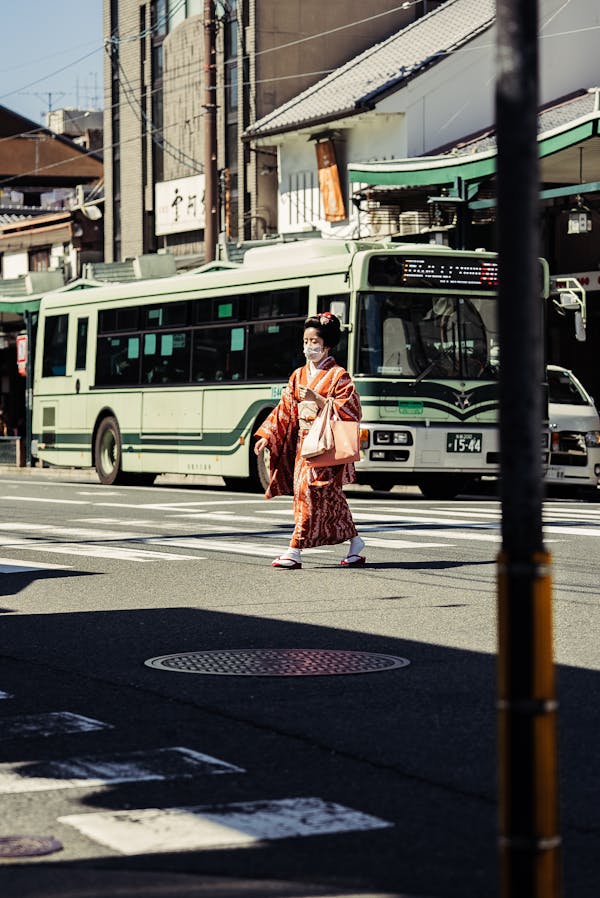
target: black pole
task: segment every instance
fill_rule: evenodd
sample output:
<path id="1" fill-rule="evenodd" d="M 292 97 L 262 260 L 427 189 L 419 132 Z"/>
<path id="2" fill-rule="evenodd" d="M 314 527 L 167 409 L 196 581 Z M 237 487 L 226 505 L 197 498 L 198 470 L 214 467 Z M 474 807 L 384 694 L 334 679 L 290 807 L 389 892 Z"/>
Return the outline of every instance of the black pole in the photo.
<path id="1" fill-rule="evenodd" d="M 498 237 L 500 268 L 499 327 L 501 357 L 500 380 L 500 408 L 502 548 L 498 561 L 498 676 L 499 782 L 501 895 L 505 898 L 557 898 L 560 894 L 560 838 L 558 832 L 556 734 L 557 710 L 552 652 L 551 558 L 544 548 L 542 523 L 543 349 L 538 205 L 539 177 L 537 138 L 538 74 L 537 0 L 497 0 L 497 61 L 496 106 L 498 150 Z"/>
<path id="2" fill-rule="evenodd" d="M 26 455 L 25 462 L 27 467 L 30 467 L 32 463 L 31 444 L 32 434 L 32 410 L 33 362 L 34 358 L 33 343 L 33 331 L 30 311 L 24 311 L 24 321 L 26 330 L 27 342 L 26 377 L 25 400 L 25 449 Z"/>
<path id="3" fill-rule="evenodd" d="M 216 255 L 216 245 L 218 230 L 218 181 L 217 158 L 216 109 L 216 48 L 215 43 L 216 33 L 215 4 L 214 0 L 204 0 L 204 155 L 205 201 L 204 255 L 206 262 L 213 261 Z"/>

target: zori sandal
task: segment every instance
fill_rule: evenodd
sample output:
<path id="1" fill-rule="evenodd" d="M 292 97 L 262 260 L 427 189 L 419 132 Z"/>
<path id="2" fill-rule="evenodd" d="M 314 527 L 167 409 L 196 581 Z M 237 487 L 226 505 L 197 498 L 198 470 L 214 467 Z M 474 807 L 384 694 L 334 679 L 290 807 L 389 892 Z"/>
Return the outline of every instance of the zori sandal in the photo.
<path id="1" fill-rule="evenodd" d="M 279 556 L 272 562 L 272 566 L 276 568 L 286 569 L 290 570 L 295 569 L 302 569 L 302 563 L 295 560 L 291 558 L 283 556 Z"/>
<path id="2" fill-rule="evenodd" d="M 360 567 L 366 565 L 366 557 L 356 554 L 350 554 L 340 561 L 341 566 L 348 567 Z"/>

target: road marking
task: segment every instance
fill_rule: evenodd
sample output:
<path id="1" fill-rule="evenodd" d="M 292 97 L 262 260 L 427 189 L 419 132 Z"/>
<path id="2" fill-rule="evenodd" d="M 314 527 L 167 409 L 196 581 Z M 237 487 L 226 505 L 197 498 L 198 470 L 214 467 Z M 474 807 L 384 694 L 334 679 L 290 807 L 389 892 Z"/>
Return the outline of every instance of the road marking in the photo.
<path id="1" fill-rule="evenodd" d="M 245 773 L 244 769 L 205 754 L 183 747 L 169 747 L 153 750 L 141 751 L 112 755 L 85 756 L 56 761 L 37 761 L 14 764 L 0 764 L 0 794 L 10 794 L 101 786 L 127 782 L 160 781 L 215 774 Z"/>
<path id="2" fill-rule="evenodd" d="M 261 841 L 388 828 L 394 825 L 390 822 L 316 797 L 243 802 L 215 805 L 165 808 L 149 808 L 136 810 L 69 815 L 58 818 L 58 822 L 68 824 L 97 842 L 123 854 L 130 855 L 187 850 L 201 850 L 251 845 Z"/>
<path id="3" fill-rule="evenodd" d="M 85 540 L 98 540 L 103 541 L 113 540 L 134 539 L 145 536 L 143 533 L 117 531 L 67 527 L 55 525 L 32 523 L 0 523 L 0 530 L 24 531 L 28 533 L 42 533 L 44 537 L 58 536 L 74 538 Z"/>
<path id="4" fill-rule="evenodd" d="M 56 498 L 27 497 L 19 495 L 15 495 L 11 496 L 0 496 L 0 500 L 15 501 L 19 503 L 24 502 L 35 502 L 55 504 L 66 504 L 89 505 L 90 503 L 85 500 L 75 500 Z"/>
<path id="5" fill-rule="evenodd" d="M 49 570 L 67 570 L 73 566 L 67 565 L 33 563 L 29 564 L 21 560 L 6 558 L 0 558 L 0 573 L 9 574 L 29 573 L 31 572 Z"/>
<path id="6" fill-rule="evenodd" d="M 151 537 L 143 540 L 144 544 L 171 546 L 185 548 L 195 548 L 228 553 L 269 557 L 281 554 L 288 546 L 276 545 L 269 546 L 262 543 L 238 542 L 231 542 L 220 540 L 207 539 L 203 537 Z M 312 548 L 304 551 L 319 554 L 327 553 L 328 549 L 320 548 Z"/>
<path id="7" fill-rule="evenodd" d="M 47 543 L 40 541 L 30 541 L 26 544 L 22 543 L 18 545 L 19 549 L 29 551 L 38 551 L 44 553 L 73 555 L 91 558 L 101 558 L 126 561 L 145 562 L 167 561 L 200 560 L 199 556 L 154 551 L 134 547 L 105 546 L 96 544 L 56 543 Z M 145 537 L 141 541 L 146 542 Z"/>
<path id="8" fill-rule="evenodd" d="M 49 712 L 32 715 L 22 715 L 3 719 L 0 731 L 0 740 L 27 738 L 46 737 L 70 733 L 80 733 L 112 728 L 111 724 L 66 711 L 59 712 Z"/>
<path id="9" fill-rule="evenodd" d="M 411 549 L 440 548 L 447 548 L 452 547 L 452 543 L 446 542 L 443 543 L 415 541 L 390 538 L 377 538 L 369 535 L 365 539 L 366 545 L 365 549 L 368 553 L 370 547 L 378 548 Z"/>

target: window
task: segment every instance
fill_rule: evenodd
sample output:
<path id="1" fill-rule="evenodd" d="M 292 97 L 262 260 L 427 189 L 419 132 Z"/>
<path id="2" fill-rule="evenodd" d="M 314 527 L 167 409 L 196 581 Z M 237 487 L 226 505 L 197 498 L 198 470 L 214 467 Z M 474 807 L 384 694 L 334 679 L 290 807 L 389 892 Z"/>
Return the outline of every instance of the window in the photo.
<path id="1" fill-rule="evenodd" d="M 245 362 L 246 336 L 244 327 L 215 327 L 199 329 L 194 332 L 192 370 L 192 380 L 196 382 L 211 381 L 232 381 L 243 380 L 245 376 Z"/>
<path id="2" fill-rule="evenodd" d="M 203 324 L 203 323 L 247 320 L 248 297 L 229 296 L 210 300 L 200 300 L 194 304 L 193 323 Z"/>
<path id="3" fill-rule="evenodd" d="M 164 384 L 189 382 L 190 349 L 191 335 L 189 331 L 173 332 L 147 333 L 143 334 L 142 384 Z"/>
<path id="4" fill-rule="evenodd" d="M 75 370 L 82 370 L 86 368 L 87 356 L 88 318 L 77 319 L 76 352 Z"/>
<path id="5" fill-rule="evenodd" d="M 579 405 L 589 405 L 590 403 L 585 395 L 579 388 L 577 384 L 568 371 L 564 370 L 547 369 L 547 374 L 549 395 L 548 396 L 550 402 L 558 404 Z"/>
<path id="6" fill-rule="evenodd" d="M 248 379 L 287 380 L 295 364 L 292 360 L 297 359 L 297 367 L 305 362 L 302 353 L 303 320 L 296 322 L 262 322 L 253 324 L 249 328 L 248 351 Z"/>
<path id="7" fill-rule="evenodd" d="M 258 319 L 307 316 L 308 308 L 308 287 L 283 290 L 274 290 L 255 294 L 252 304 L 252 319 Z"/>
<path id="8" fill-rule="evenodd" d="M 342 324 L 347 324 L 349 320 L 349 294 L 332 294 L 317 297 L 317 312 L 321 313 L 325 311 L 330 311 L 338 317 Z M 348 361 L 348 330 L 342 330 L 338 345 L 333 349 L 333 354 L 338 364 L 347 367 Z"/>
<path id="9" fill-rule="evenodd" d="M 130 308 L 112 309 L 104 310 L 99 312 L 98 321 L 98 329 L 99 333 L 104 333 L 116 331 L 134 331 L 138 329 L 139 317 L 139 307 L 128 307 Z"/>
<path id="10" fill-rule="evenodd" d="M 184 326 L 188 324 L 188 302 L 177 302 L 169 304 L 150 306 L 143 309 L 142 320 L 142 328 L 150 328 Z"/>
<path id="11" fill-rule="evenodd" d="M 96 368 L 96 385 L 130 385 L 137 384 L 139 380 L 140 337 L 136 336 L 123 335 L 110 337 L 99 337 L 97 349 Z"/>
<path id="12" fill-rule="evenodd" d="M 495 299 L 472 298 L 424 294 L 388 293 L 382 292 L 361 294 L 360 301 L 358 373 L 364 374 L 390 376 L 445 378 L 496 379 L 498 372 L 496 305 Z"/>
<path id="13" fill-rule="evenodd" d="M 45 321 L 42 372 L 43 377 L 66 375 L 67 338 L 68 334 L 68 314 L 48 316 Z"/>

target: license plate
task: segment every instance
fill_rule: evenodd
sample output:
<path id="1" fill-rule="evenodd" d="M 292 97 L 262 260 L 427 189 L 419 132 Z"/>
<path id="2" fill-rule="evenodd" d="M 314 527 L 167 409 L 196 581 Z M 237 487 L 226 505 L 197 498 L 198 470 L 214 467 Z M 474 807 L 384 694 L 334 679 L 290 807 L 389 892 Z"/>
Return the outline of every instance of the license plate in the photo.
<path id="1" fill-rule="evenodd" d="M 480 453 L 482 450 L 482 434 L 478 433 L 470 433 L 453 433 L 447 434 L 447 452 L 452 453 Z"/>

